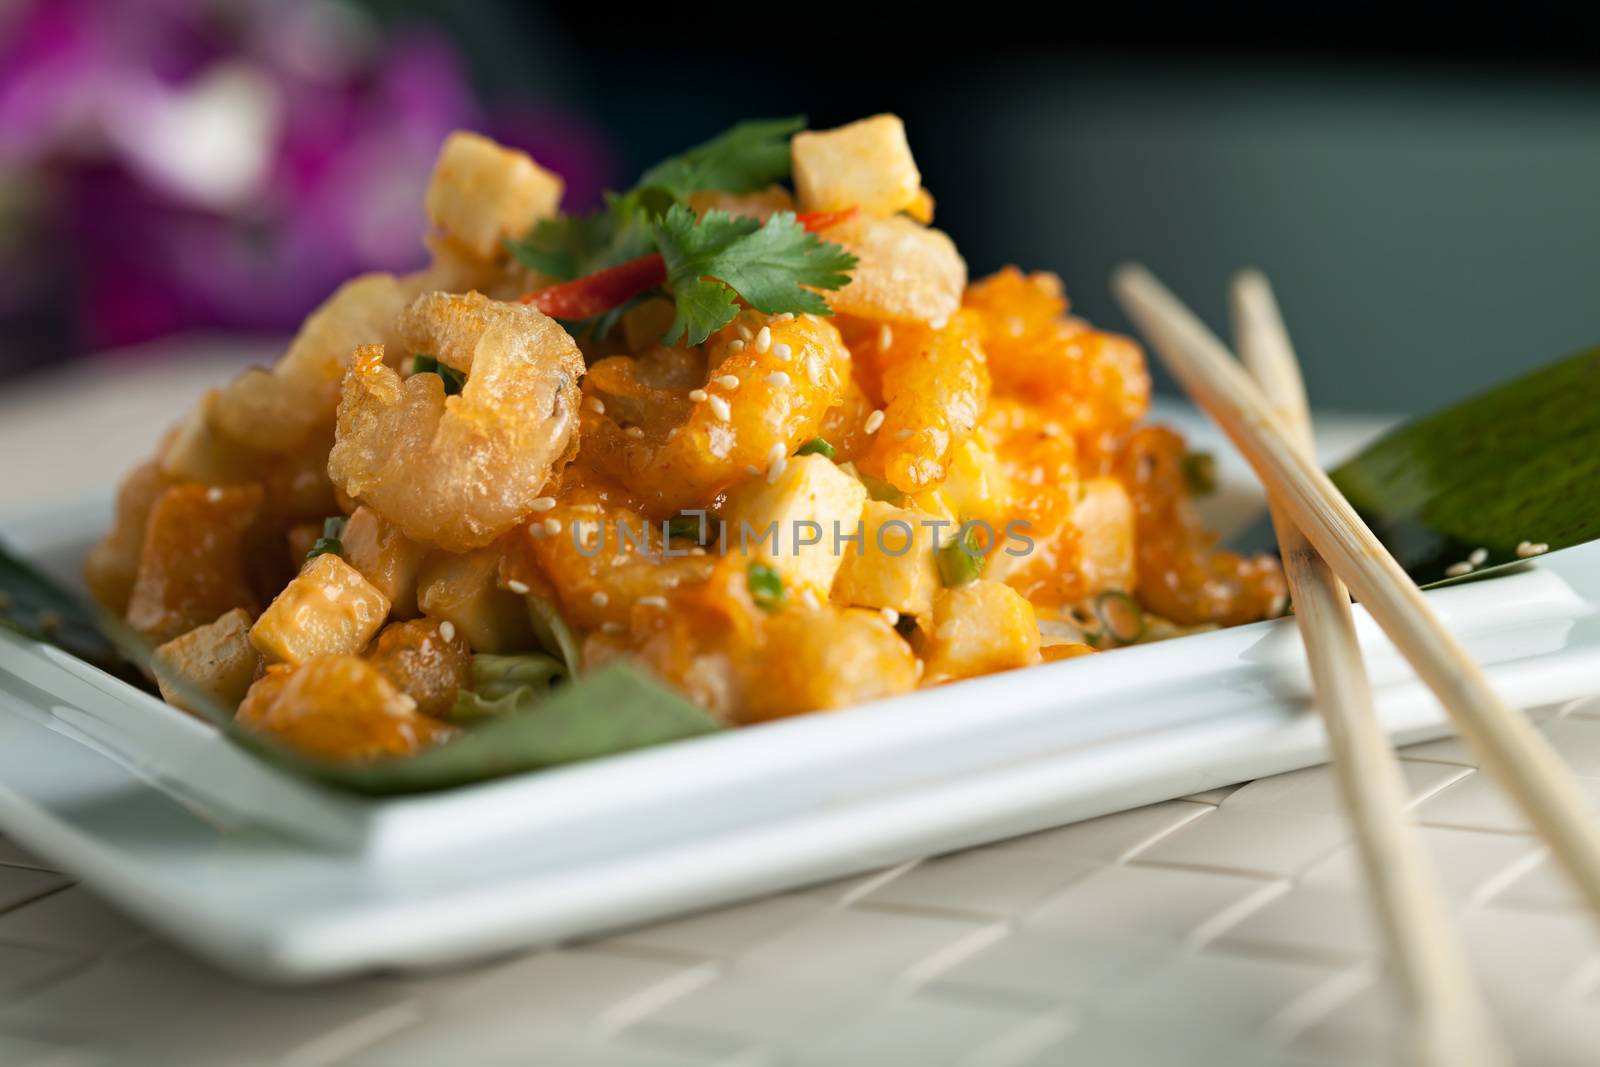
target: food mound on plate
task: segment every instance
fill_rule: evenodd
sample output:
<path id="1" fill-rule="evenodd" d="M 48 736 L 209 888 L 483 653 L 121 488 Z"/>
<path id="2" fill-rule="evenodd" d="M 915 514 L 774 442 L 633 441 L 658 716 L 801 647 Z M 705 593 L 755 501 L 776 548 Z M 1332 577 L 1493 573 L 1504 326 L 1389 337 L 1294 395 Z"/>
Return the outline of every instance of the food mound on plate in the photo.
<path id="1" fill-rule="evenodd" d="M 249 370 L 203 399 L 123 482 L 114 526 L 86 563 L 95 596 L 157 646 L 154 671 L 173 704 L 237 707 L 237 721 L 317 758 L 364 759 L 415 753 L 506 707 L 507 678 L 554 679 L 626 657 L 730 726 L 826 709 L 1281 612 L 1285 585 L 1274 561 L 1219 550 L 1194 513 L 1207 466 L 1171 429 L 1141 425 L 1150 386 L 1140 347 L 1072 316 L 1057 277 L 1010 268 L 973 283 L 952 239 L 938 228 L 900 119 L 884 114 L 832 130 L 806 131 L 798 121 L 751 121 L 656 167 L 593 215 L 561 214 L 562 182 L 526 155 L 467 132 L 446 139 L 425 197 L 430 265 L 417 274 L 354 277 L 313 312 L 275 367 Z"/>

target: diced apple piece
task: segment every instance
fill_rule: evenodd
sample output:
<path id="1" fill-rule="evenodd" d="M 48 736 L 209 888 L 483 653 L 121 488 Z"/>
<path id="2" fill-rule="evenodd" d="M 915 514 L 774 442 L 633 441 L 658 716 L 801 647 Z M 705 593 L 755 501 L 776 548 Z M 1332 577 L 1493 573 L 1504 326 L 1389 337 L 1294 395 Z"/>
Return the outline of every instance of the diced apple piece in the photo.
<path id="1" fill-rule="evenodd" d="M 235 720 L 245 727 L 270 736 L 305 755 L 325 760 L 352 761 L 408 755 L 453 736 L 454 729 L 418 713 L 415 702 L 392 685 L 374 665 L 356 656 L 332 655 L 315 657 L 297 666 L 275 665 L 253 685 L 239 709 Z"/>
<path id="2" fill-rule="evenodd" d="M 856 217 L 827 229 L 826 240 L 840 244 L 859 258 L 848 285 L 826 296 L 835 313 L 893 321 L 942 322 L 958 311 L 967 276 L 966 265 L 948 235 L 901 216 L 882 218 Z"/>
<path id="3" fill-rule="evenodd" d="M 1134 511 L 1128 493 L 1118 480 L 1107 477 L 1087 479 L 1082 486 L 1083 495 L 1073 510 L 1072 522 L 1077 527 L 1082 548 L 1079 566 L 1087 596 L 1111 590 L 1129 591 L 1135 588 Z"/>
<path id="4" fill-rule="evenodd" d="M 383 630 L 366 658 L 394 685 L 413 699 L 421 713 L 439 717 L 450 711 L 459 689 L 469 684 L 471 677 L 471 652 L 460 633 L 452 633 L 448 639 L 441 630 L 443 624 L 432 618 L 392 623 Z"/>
<path id="5" fill-rule="evenodd" d="M 118 492 L 114 526 L 89 553 L 84 570 L 85 581 L 95 598 L 109 610 L 119 615 L 125 614 L 137 574 L 149 515 L 157 500 L 171 484 L 161 472 L 158 460 L 152 460 L 135 468 L 127 475 Z"/>
<path id="6" fill-rule="evenodd" d="M 418 614 L 417 597 L 418 575 L 427 552 L 426 547 L 408 538 L 369 507 L 361 506 L 350 516 L 342 536 L 346 558 L 377 588 L 389 599 L 392 613 L 398 619 L 414 618 Z"/>
<path id="7" fill-rule="evenodd" d="M 259 484 L 224 488 L 187 484 L 166 489 L 151 508 L 141 548 L 140 563 L 125 615 L 128 623 L 147 638 L 160 644 L 209 622 L 238 606 L 252 611 L 259 606 L 250 582 L 245 557 L 246 539 L 261 510 L 263 493 Z"/>
<path id="8" fill-rule="evenodd" d="M 502 549 L 495 544 L 466 554 L 435 552 L 424 561 L 418 577 L 418 604 L 424 614 L 451 623 L 476 652 L 502 652 L 535 647 L 536 640 L 523 597 L 500 587 L 498 575 Z"/>
<path id="9" fill-rule="evenodd" d="M 999 530 L 1011 492 L 1010 482 L 995 452 L 980 434 L 972 434 L 953 447 L 947 466 L 947 476 L 941 488 L 950 510 L 966 519 L 987 521 Z"/>
<path id="10" fill-rule="evenodd" d="M 758 721 L 826 709 L 838 708 L 913 690 L 917 681 L 917 661 L 909 646 L 878 612 L 825 606 L 818 611 L 786 611 L 768 620 L 767 641 L 772 651 L 762 659 L 759 677 L 749 688 L 745 705 L 738 714 L 741 721 Z"/>
<path id="11" fill-rule="evenodd" d="M 368 645 L 388 616 L 389 602 L 385 595 L 365 579 L 359 571 L 334 553 L 325 553 L 310 560 L 261 615 L 250 632 L 252 644 L 270 660 L 298 664 L 318 656 L 360 653 Z"/>
<path id="12" fill-rule="evenodd" d="M 196 714 L 203 714 L 187 697 L 188 692 L 195 691 L 230 709 L 237 707 L 252 684 L 261 660 L 260 654 L 250 643 L 251 616 L 245 609 L 236 608 L 209 624 L 198 627 L 158 647 L 153 654 L 152 667 L 163 698 L 170 704 Z"/>
<path id="13" fill-rule="evenodd" d="M 498 258 L 504 238 L 522 237 L 538 221 L 556 213 L 563 191 L 562 179 L 539 166 L 526 153 L 500 145 L 479 134 L 458 130 L 445 139 L 424 199 L 429 222 L 482 260 Z"/>
<path id="14" fill-rule="evenodd" d="M 916 205 L 922 180 L 911 153 L 901 118 L 885 113 L 827 131 L 805 131 L 794 135 L 791 144 L 794 182 L 803 211 L 836 211 L 856 207 L 867 214 L 888 216 Z"/>
<path id="15" fill-rule="evenodd" d="M 1006 584 L 979 579 L 945 591 L 935 599 L 932 617 L 925 629 L 922 652 L 928 666 L 925 681 L 932 682 L 963 678 L 1035 664 L 1040 661 L 1040 637 L 1033 605 Z"/>
<path id="16" fill-rule="evenodd" d="M 854 536 L 868 495 L 862 484 L 819 453 L 790 458 L 780 476 L 772 485 L 760 479 L 741 487 L 730 500 L 727 509 L 730 549 L 771 565 L 780 575 L 790 593 L 808 588 L 826 598 L 844 556 L 835 550 L 834 535 Z"/>
<path id="17" fill-rule="evenodd" d="M 874 608 L 891 608 L 902 614 L 920 616 L 928 613 L 941 586 L 933 545 L 935 534 L 942 534 L 942 542 L 955 536 L 948 521 L 942 527 L 923 524 L 941 522 L 934 516 L 918 510 L 900 508 L 880 501 L 868 500 L 862 514 L 863 536 L 861 545 L 842 545 L 842 562 L 832 587 L 833 598 L 848 604 Z"/>

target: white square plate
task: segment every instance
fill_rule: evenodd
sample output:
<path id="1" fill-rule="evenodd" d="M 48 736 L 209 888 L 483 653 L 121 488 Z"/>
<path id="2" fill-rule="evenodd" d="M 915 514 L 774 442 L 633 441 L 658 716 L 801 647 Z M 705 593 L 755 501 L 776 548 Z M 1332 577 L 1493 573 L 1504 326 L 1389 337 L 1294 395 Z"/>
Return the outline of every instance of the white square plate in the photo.
<path id="1" fill-rule="evenodd" d="M 56 650 L 0 632 L 0 828 L 195 952 L 243 973 L 274 980 L 307 980 L 375 968 L 427 966 L 570 938 L 1031 831 L 1315 763 L 1326 758 L 1292 621 L 1278 620 L 980 679 L 836 713 L 799 718 L 435 794 L 375 801 L 329 791 L 262 764 L 204 725 Z M 1427 594 L 1504 694 L 1522 707 L 1593 694 L 1600 666 L 1600 544 L 1543 559 L 1537 569 Z M 1443 713 L 1364 615 L 1357 613 L 1385 727 L 1401 742 L 1447 734 Z M 70 571 L 104 518 L 102 507 L 6 527 L 6 538 L 55 571 Z"/>

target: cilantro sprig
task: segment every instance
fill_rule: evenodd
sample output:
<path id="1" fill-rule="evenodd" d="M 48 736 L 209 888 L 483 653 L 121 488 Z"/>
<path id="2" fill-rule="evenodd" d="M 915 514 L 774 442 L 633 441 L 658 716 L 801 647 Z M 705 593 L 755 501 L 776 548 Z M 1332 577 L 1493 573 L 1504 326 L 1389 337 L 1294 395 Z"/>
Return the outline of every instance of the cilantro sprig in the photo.
<path id="1" fill-rule="evenodd" d="M 648 168 L 635 188 L 623 194 L 608 194 L 604 208 L 594 214 L 546 219 L 521 241 L 508 242 L 508 249 L 519 261 L 550 278 L 582 286 L 588 275 L 659 254 L 665 281 L 598 316 L 564 323 L 575 336 L 605 337 L 629 305 L 659 292 L 673 299 L 677 313 L 664 342 L 697 344 L 738 315 L 738 300 L 767 313 L 830 314 L 827 302 L 813 290 L 837 289 L 847 283 L 856 258 L 809 233 L 793 213 L 781 212 L 762 222 L 713 210 L 698 218 L 686 200 L 697 192 L 747 193 L 788 177 L 791 167 L 789 136 L 805 127 L 803 117 L 742 122 L 712 140 Z"/>
<path id="2" fill-rule="evenodd" d="M 677 314 L 665 340 L 670 344 L 685 336 L 689 345 L 697 345 L 738 315 L 737 298 L 768 314 L 789 313 L 830 314 L 826 300 L 806 287 L 836 289 L 847 283 L 857 257 L 805 231 L 792 212 L 777 212 L 764 223 L 711 210 L 700 218 L 682 204 L 673 204 L 655 226 L 656 241 L 667 267 L 668 285 L 676 301 Z"/>

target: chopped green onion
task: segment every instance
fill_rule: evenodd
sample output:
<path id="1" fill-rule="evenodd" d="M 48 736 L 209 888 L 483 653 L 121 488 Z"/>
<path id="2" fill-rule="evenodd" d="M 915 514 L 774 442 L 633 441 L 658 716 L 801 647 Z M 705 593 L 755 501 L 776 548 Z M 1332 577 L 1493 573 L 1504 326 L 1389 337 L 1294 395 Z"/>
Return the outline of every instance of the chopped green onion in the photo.
<path id="1" fill-rule="evenodd" d="M 324 554 L 332 554 L 343 556 L 344 550 L 342 535 L 348 520 L 342 516 L 327 518 L 324 523 L 323 533 L 304 558 L 308 560 Z"/>
<path id="2" fill-rule="evenodd" d="M 857 472 L 857 476 L 867 491 L 870 499 L 893 504 L 898 504 L 904 499 L 904 494 L 888 482 L 863 473 Z"/>
<path id="3" fill-rule="evenodd" d="M 412 374 L 431 373 L 436 374 L 442 379 L 446 396 L 460 394 L 464 387 L 466 378 L 464 373 L 439 361 L 435 356 L 424 354 L 418 354 L 413 357 Z"/>
<path id="4" fill-rule="evenodd" d="M 959 537 L 940 547 L 937 556 L 937 562 L 942 581 L 946 587 L 953 588 L 975 580 L 981 576 L 986 560 L 982 548 L 979 544 L 975 527 L 966 525 Z"/>
<path id="5" fill-rule="evenodd" d="M 703 528 L 709 535 L 709 522 L 701 515 L 677 515 L 669 520 L 667 528 L 669 538 L 686 538 L 699 543 L 704 543 L 702 535 Z"/>
<path id="6" fill-rule="evenodd" d="M 1146 621 L 1144 613 L 1137 601 L 1128 593 L 1118 590 L 1111 590 L 1100 594 L 1095 600 L 1095 612 L 1107 634 L 1121 644 L 1133 644 L 1145 635 Z"/>
<path id="7" fill-rule="evenodd" d="M 818 435 L 800 446 L 795 455 L 821 454 L 830 460 L 836 459 L 837 451 L 828 441 Z"/>
<path id="8" fill-rule="evenodd" d="M 760 563 L 751 563 L 747 572 L 747 583 L 751 596 L 759 607 L 768 612 L 776 612 L 782 608 L 786 599 L 786 593 L 781 576 L 778 572 L 768 565 Z"/>
<path id="9" fill-rule="evenodd" d="M 1190 451 L 1185 454 L 1181 462 L 1183 478 L 1191 496 L 1204 496 L 1215 492 L 1217 487 L 1216 464 L 1214 456 L 1210 452 Z"/>

